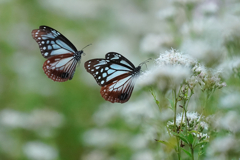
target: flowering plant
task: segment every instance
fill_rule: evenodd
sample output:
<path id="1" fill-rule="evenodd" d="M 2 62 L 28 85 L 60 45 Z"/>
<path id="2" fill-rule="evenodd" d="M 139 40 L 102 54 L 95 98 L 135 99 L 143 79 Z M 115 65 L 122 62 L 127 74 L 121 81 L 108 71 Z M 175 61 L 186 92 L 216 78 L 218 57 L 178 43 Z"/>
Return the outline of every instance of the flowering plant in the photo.
<path id="1" fill-rule="evenodd" d="M 171 98 L 169 99 L 171 106 L 169 107 L 173 112 L 174 116 L 173 120 L 167 122 L 167 130 L 171 138 L 172 137 L 176 137 L 175 144 L 177 156 L 179 160 L 181 159 L 181 152 L 184 152 L 194 160 L 195 155 L 195 151 L 198 147 L 198 158 L 204 153 L 206 144 L 209 142 L 210 135 L 209 137 L 208 125 L 206 121 L 204 116 L 206 108 L 206 104 L 209 99 L 216 89 L 220 89 L 227 85 L 221 81 L 219 71 L 215 71 L 207 69 L 203 65 L 199 63 L 188 55 L 185 55 L 173 49 L 162 54 L 156 59 L 156 63 L 154 67 L 143 74 L 140 84 L 144 86 L 148 86 L 152 88 L 160 89 L 166 96 L 168 92 L 171 91 Z M 195 92 L 198 85 L 202 92 L 206 94 L 205 104 L 202 106 L 202 110 L 200 114 L 196 112 L 189 112 L 188 106 L 190 101 Z M 151 92 L 157 105 L 161 108 L 162 107 L 153 90 Z M 169 142 L 158 140 L 156 141 L 169 145 Z M 178 116 L 176 112 L 180 112 Z"/>

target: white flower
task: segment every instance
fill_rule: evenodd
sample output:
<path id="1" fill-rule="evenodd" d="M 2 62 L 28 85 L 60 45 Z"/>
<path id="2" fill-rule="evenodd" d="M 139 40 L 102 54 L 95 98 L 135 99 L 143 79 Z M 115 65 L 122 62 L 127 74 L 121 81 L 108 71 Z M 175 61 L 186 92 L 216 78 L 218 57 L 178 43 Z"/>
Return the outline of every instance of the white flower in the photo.
<path id="1" fill-rule="evenodd" d="M 34 110 L 30 113 L 28 118 L 30 127 L 35 129 L 46 128 L 52 128 L 50 127 L 56 128 L 60 127 L 64 123 L 64 119 L 63 115 L 55 111 L 47 109 L 38 109 Z"/>
<path id="2" fill-rule="evenodd" d="M 239 144 L 238 140 L 236 140 L 234 136 L 228 135 L 230 136 L 223 137 L 219 137 L 213 140 L 210 144 L 209 148 L 207 150 L 207 154 L 210 155 L 221 154 L 226 155 L 227 153 L 231 154 L 231 152 L 235 152 L 239 150 Z"/>
<path id="3" fill-rule="evenodd" d="M 240 132 L 240 118 L 239 114 L 234 111 L 228 111 L 226 115 L 222 115 L 222 114 L 216 117 L 214 123 L 215 127 L 225 129 L 230 131 L 234 133 L 236 133 Z"/>
<path id="4" fill-rule="evenodd" d="M 8 109 L 5 109 L 0 112 L 0 123 L 4 125 L 5 127 L 10 128 L 22 128 L 36 131 L 36 133 L 42 136 L 47 137 L 51 136 L 53 132 L 52 133 L 53 129 L 60 127 L 64 123 L 64 119 L 63 115 L 55 111 L 50 110 L 46 109 L 37 109 L 27 114 L 22 112 Z"/>
<path id="5" fill-rule="evenodd" d="M 144 151 L 140 151 L 134 154 L 133 155 L 131 159 L 132 160 L 154 160 L 154 158 L 153 154 L 151 150 L 142 150 Z"/>
<path id="6" fill-rule="evenodd" d="M 160 54 L 159 58 L 156 59 L 156 61 L 157 65 L 161 66 L 166 65 L 178 66 L 179 65 L 185 67 L 190 67 L 196 64 L 196 61 L 191 57 L 187 55 L 185 55 L 173 49 L 172 49 L 168 51 L 167 50 L 164 54 Z"/>
<path id="7" fill-rule="evenodd" d="M 8 109 L 3 109 L 0 113 L 0 123 L 8 127 L 15 128 L 27 128 L 29 127 L 28 123 L 29 123 L 28 119 L 28 115 L 25 113 L 14 110 Z"/>
<path id="8" fill-rule="evenodd" d="M 139 79 L 138 83 L 143 86 L 156 85 L 160 90 L 164 90 L 169 88 L 173 88 L 178 85 L 182 83 L 184 80 L 190 76 L 191 71 L 189 68 L 181 66 L 173 66 L 168 65 L 164 66 L 157 66 L 146 72 L 142 75 Z"/>
<path id="9" fill-rule="evenodd" d="M 134 137 L 130 140 L 128 145 L 132 148 L 130 149 L 137 150 L 143 149 L 148 147 L 148 145 L 147 145 L 149 140 L 142 134 L 137 134 L 139 135 L 132 136 Z"/>
<path id="10" fill-rule="evenodd" d="M 117 135 L 116 131 L 107 128 L 99 129 L 95 128 L 90 130 L 89 130 L 84 133 L 83 137 L 82 137 L 85 144 L 89 146 L 104 147 L 106 147 L 112 145 L 117 139 Z"/>
<path id="11" fill-rule="evenodd" d="M 144 52 L 158 52 L 162 47 L 167 46 L 171 46 L 171 45 L 173 42 L 173 36 L 172 36 L 168 34 L 149 34 L 145 36 L 142 41 L 140 45 L 141 50 Z"/>
<path id="12" fill-rule="evenodd" d="M 240 93 L 235 91 L 236 92 L 232 91 L 231 92 L 227 94 L 220 99 L 220 105 L 224 108 L 228 108 L 239 107 L 240 105 L 240 100 L 239 96 L 240 98 Z"/>
<path id="13" fill-rule="evenodd" d="M 226 79 L 231 78 L 229 77 L 233 75 L 236 76 L 240 76 L 240 57 L 236 56 L 233 57 L 233 58 L 229 60 L 225 60 L 223 63 L 218 66 L 218 71 L 219 69 L 222 73 L 222 76 Z"/>
<path id="14" fill-rule="evenodd" d="M 197 123 L 200 117 L 200 115 L 196 112 L 187 112 L 187 116 L 189 123 L 195 122 L 196 121 Z M 185 123 L 185 115 L 184 117 L 183 113 L 181 113 L 177 115 L 176 120 L 176 125 L 180 126 L 181 123 Z"/>
<path id="15" fill-rule="evenodd" d="M 220 71 L 216 70 L 207 69 L 202 65 L 198 63 L 194 59 L 187 55 L 183 55 L 183 54 L 176 51 L 177 50 L 171 49 L 173 50 L 167 51 L 163 54 L 160 54 L 159 58 L 156 59 L 156 65 L 149 70 L 143 73 L 139 79 L 138 83 L 143 86 L 157 86 L 159 90 L 165 91 L 169 89 L 172 89 L 184 83 L 187 84 L 192 91 L 194 87 L 199 84 L 202 90 L 203 91 L 207 90 L 208 91 L 214 91 L 215 89 L 219 89 L 227 85 L 220 80 Z"/>
<path id="16" fill-rule="evenodd" d="M 107 124 L 111 122 L 114 118 L 119 116 L 119 113 L 121 109 L 120 107 L 112 107 L 111 105 L 107 105 L 105 102 L 104 104 L 100 106 L 98 110 L 94 113 L 93 118 L 94 122 L 99 126 L 107 125 Z"/>
<path id="17" fill-rule="evenodd" d="M 218 39 L 215 43 L 217 44 L 210 44 L 210 43 L 206 41 L 200 40 L 185 39 L 182 43 L 182 45 L 180 49 L 185 53 L 193 57 L 198 60 L 202 61 L 209 66 L 211 66 L 215 63 L 218 63 L 220 59 L 222 59 L 224 53 L 225 53 L 223 48 L 221 47 L 222 43 L 223 42 L 216 42 L 220 40 Z"/>
<path id="18" fill-rule="evenodd" d="M 208 130 L 208 124 L 206 122 L 202 121 L 200 122 L 200 126 L 206 130 Z"/>
<path id="19" fill-rule="evenodd" d="M 211 1 L 206 1 L 208 2 L 204 2 L 200 7 L 200 8 L 204 15 L 204 13 L 216 13 L 217 12 L 219 8 L 216 1 L 215 2 Z"/>
<path id="20" fill-rule="evenodd" d="M 44 1 L 40 1 L 40 5 L 41 5 L 47 9 L 52 10 L 61 10 L 61 12 L 57 13 L 67 17 L 72 18 L 78 17 L 95 18 L 99 16 L 101 12 L 101 6 L 102 8 L 105 4 L 98 1 L 85 0 L 81 1 L 72 1 L 72 3 L 67 3 L 67 2 L 63 0 L 59 0 L 58 3 L 54 3 L 54 1 L 50 1 L 42 0 Z"/>
<path id="21" fill-rule="evenodd" d="M 139 97 L 139 100 L 131 103 L 126 104 L 126 106 L 125 106 L 119 111 L 119 115 L 125 120 L 128 125 L 132 127 L 141 125 L 143 117 L 145 119 L 152 119 L 157 117 L 157 114 L 160 112 L 153 107 L 155 104 L 148 101 L 146 101 L 146 95 L 143 95 Z M 149 100 L 151 97 L 150 96 L 149 94 Z"/>
<path id="22" fill-rule="evenodd" d="M 58 153 L 56 149 L 48 145 L 41 142 L 35 141 L 31 142 L 29 142 L 24 145 L 23 150 L 25 154 L 29 159 L 40 160 L 50 160 L 57 159 L 58 157 Z"/>
<path id="23" fill-rule="evenodd" d="M 206 134 L 202 132 L 208 130 L 208 125 L 205 121 L 205 118 L 201 115 L 200 115 L 196 112 L 187 112 L 186 117 L 187 115 L 187 123 L 186 125 L 185 115 L 182 113 L 178 114 L 176 118 L 176 124 L 179 128 L 180 126 L 180 125 L 184 127 L 184 126 L 188 126 L 188 129 L 197 131 L 199 132 L 198 135 L 199 133 L 198 137 L 200 135 L 208 137 L 209 136 L 205 135 Z M 170 121 L 166 124 L 169 126 L 166 126 L 170 129 L 175 126 L 173 124 L 175 123 L 172 121 Z"/>
<path id="24" fill-rule="evenodd" d="M 195 134 L 197 133 L 191 133 L 194 135 L 198 138 L 202 138 L 209 139 L 209 138 L 208 134 L 199 132 L 200 133 Z"/>
<path id="25" fill-rule="evenodd" d="M 168 6 L 170 7 L 162 8 L 157 12 L 157 17 L 161 20 L 167 19 L 175 16 L 177 12 L 176 13 L 176 8 L 172 6 Z"/>
<path id="26" fill-rule="evenodd" d="M 84 133 L 82 137 L 79 137 L 82 139 L 86 146 L 89 146 L 103 148 L 108 148 L 112 146 L 117 144 L 120 145 L 125 145 L 128 141 L 130 138 L 130 134 L 127 132 L 125 132 L 117 130 L 106 128 L 94 128 L 89 130 L 88 130 Z"/>
<path id="27" fill-rule="evenodd" d="M 84 155 L 79 159 L 83 160 L 104 160 L 109 159 L 107 152 L 107 151 L 102 150 L 98 149 L 100 150 L 93 150 L 88 153 Z"/>

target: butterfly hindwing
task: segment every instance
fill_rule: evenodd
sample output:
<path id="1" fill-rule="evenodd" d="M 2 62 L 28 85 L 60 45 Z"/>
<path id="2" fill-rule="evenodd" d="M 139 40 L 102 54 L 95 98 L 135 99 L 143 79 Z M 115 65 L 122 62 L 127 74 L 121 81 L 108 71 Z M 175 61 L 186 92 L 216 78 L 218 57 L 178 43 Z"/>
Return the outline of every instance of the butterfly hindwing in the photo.
<path id="1" fill-rule="evenodd" d="M 54 29 L 50 27 L 46 26 L 40 26 L 39 29 L 34 29 L 32 32 L 32 36 L 38 44 L 41 52 L 44 58 L 48 58 L 52 56 L 63 54 L 66 54 L 70 52 L 74 53 L 78 51 L 77 50 L 75 46 L 64 36 L 61 33 Z"/>
<path id="2" fill-rule="evenodd" d="M 132 75 L 126 74 L 124 74 L 120 76 L 119 75 L 118 79 L 117 79 L 113 81 L 107 85 L 103 86 L 100 91 L 101 94 L 104 99 L 113 103 L 117 102 L 118 103 L 123 103 L 127 102 L 130 98 L 134 87 L 134 78 L 130 76 Z"/>
<path id="3" fill-rule="evenodd" d="M 54 81 L 63 82 L 69 80 L 71 80 L 75 71 L 76 66 L 78 62 L 77 60 L 73 58 L 73 53 L 67 53 L 69 54 L 64 54 L 51 57 L 45 61 L 45 62 L 43 65 L 43 69 L 46 75 Z"/>

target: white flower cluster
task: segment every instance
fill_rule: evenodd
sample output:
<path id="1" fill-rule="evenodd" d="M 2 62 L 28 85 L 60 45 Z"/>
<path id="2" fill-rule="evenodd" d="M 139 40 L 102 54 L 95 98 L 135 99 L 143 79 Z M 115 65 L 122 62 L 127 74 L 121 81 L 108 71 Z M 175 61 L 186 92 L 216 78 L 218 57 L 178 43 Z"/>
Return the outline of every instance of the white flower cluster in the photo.
<path id="1" fill-rule="evenodd" d="M 173 50 L 167 51 L 163 54 L 160 54 L 159 58 L 155 59 L 156 64 L 153 68 L 143 73 L 140 79 L 139 83 L 143 86 L 149 86 L 155 85 L 161 90 L 171 89 L 179 85 L 184 83 L 192 90 L 198 83 L 203 91 L 208 90 L 212 90 L 219 89 L 226 85 L 226 83 L 222 83 L 220 77 L 220 73 L 221 72 L 207 69 L 202 65 L 188 55 L 185 55 L 176 51 L 177 50 L 171 49 Z"/>
<path id="2" fill-rule="evenodd" d="M 194 133 L 192 134 L 199 138 L 203 138 L 204 137 L 208 139 L 209 137 L 207 133 L 206 133 L 208 130 L 208 125 L 204 120 L 206 119 L 201 115 L 200 115 L 196 112 L 188 112 L 186 113 L 187 119 L 187 123 L 186 125 L 185 115 L 182 113 L 178 114 L 176 118 L 176 124 L 179 129 L 181 127 L 182 129 L 186 127 L 187 125 L 188 130 L 191 131 L 196 131 L 199 133 Z M 169 121 L 167 124 L 167 128 L 171 131 L 173 131 L 175 128 L 174 123 L 173 121 Z"/>
<path id="3" fill-rule="evenodd" d="M 169 50 L 171 51 L 167 51 L 163 54 L 160 54 L 159 58 L 156 59 L 156 63 L 161 66 L 170 65 L 174 66 L 178 65 L 188 67 L 192 66 L 196 64 L 196 61 L 191 57 L 187 55 L 185 55 L 173 49 Z"/>
<path id="4" fill-rule="evenodd" d="M 46 144 L 39 141 L 30 141 L 32 142 L 27 142 L 23 147 L 23 151 L 26 156 L 30 159 L 41 160 L 48 160 L 57 159 L 58 157 L 58 151 L 54 148 Z"/>
<path id="5" fill-rule="evenodd" d="M 215 128 L 220 129 L 226 130 L 231 132 L 232 133 L 236 133 L 234 134 L 240 133 L 240 117 L 239 113 L 238 113 L 235 111 L 228 111 L 227 113 L 223 114 L 219 114 L 215 115 L 213 120 L 210 121 L 212 121 Z"/>
<path id="6" fill-rule="evenodd" d="M 192 69 L 193 74 L 190 78 L 186 80 L 186 82 L 191 90 L 192 89 L 198 84 L 202 87 L 201 88 L 203 91 L 208 90 L 212 90 L 219 89 L 225 86 L 226 86 L 226 84 L 225 82 L 221 82 L 220 75 L 220 71 L 208 70 L 202 65 L 198 64 L 196 64 Z"/>
<path id="7" fill-rule="evenodd" d="M 240 58 L 239 57 L 235 57 L 233 61 L 231 61 L 232 69 L 235 74 L 240 75 Z"/>
<path id="8" fill-rule="evenodd" d="M 141 47 L 140 45 L 142 51 L 148 53 L 156 52 L 163 48 L 167 48 L 163 46 L 172 46 L 173 42 L 173 36 L 172 36 L 169 34 L 149 34 L 145 36 L 141 43 Z"/>
<path id="9" fill-rule="evenodd" d="M 207 149 L 207 158 L 205 159 L 216 159 L 220 160 L 233 159 L 237 157 L 239 157 L 240 146 L 239 139 L 231 135 L 226 135 L 228 136 L 215 138 L 211 143 L 210 141 L 210 145 Z"/>
<path id="10" fill-rule="evenodd" d="M 5 109 L 0 112 L 0 125 L 5 128 L 7 129 L 16 128 L 21 128 L 36 131 L 36 133 L 42 136 L 52 136 L 53 134 L 54 129 L 61 127 L 64 124 L 65 118 L 63 115 L 55 111 L 47 109 L 38 109 L 34 110 L 30 113 L 29 114 L 14 110 L 9 109 Z"/>
<path id="11" fill-rule="evenodd" d="M 240 105 L 240 93 L 232 89 L 228 89 L 230 90 L 227 90 L 227 94 L 225 94 L 225 95 L 221 97 L 220 102 L 220 107 L 227 109 L 229 109 L 238 108 Z"/>
<path id="12" fill-rule="evenodd" d="M 167 51 L 163 54 L 160 54 L 160 57 L 155 60 L 156 64 L 153 68 L 148 71 L 144 73 L 140 79 L 139 83 L 143 86 L 155 85 L 155 83 L 160 90 L 164 90 L 175 87 L 180 84 L 191 75 L 191 70 L 190 66 L 191 66 L 196 63 L 195 62 L 192 58 L 186 55 L 184 55 L 172 49 L 173 50 Z"/>
<path id="13" fill-rule="evenodd" d="M 184 80 L 185 79 L 190 76 L 190 69 L 185 67 L 177 66 L 166 66 L 162 67 L 160 66 L 156 66 L 156 67 L 147 72 L 145 72 L 142 76 L 139 81 L 140 85 L 144 86 L 155 85 L 161 90 L 165 90 L 170 88 L 174 88 L 177 85 L 181 84 Z"/>

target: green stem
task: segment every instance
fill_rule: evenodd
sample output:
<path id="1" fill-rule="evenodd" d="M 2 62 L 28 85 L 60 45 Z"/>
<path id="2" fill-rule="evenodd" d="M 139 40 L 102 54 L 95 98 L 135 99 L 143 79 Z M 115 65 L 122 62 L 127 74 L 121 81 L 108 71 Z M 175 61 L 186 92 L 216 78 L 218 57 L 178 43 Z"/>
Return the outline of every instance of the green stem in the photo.
<path id="1" fill-rule="evenodd" d="M 176 89 L 173 90 L 174 94 L 173 92 L 174 96 L 174 123 L 176 134 L 177 132 L 176 119 L 177 103 L 176 90 Z"/>
<path id="2" fill-rule="evenodd" d="M 188 106 L 191 96 L 192 98 L 193 93 L 191 90 L 191 93 L 187 101 L 186 106 L 186 111 Z"/>
<path id="3" fill-rule="evenodd" d="M 190 146 L 191 150 L 192 160 L 194 160 L 194 150 L 192 144 Z"/>
<path id="4" fill-rule="evenodd" d="M 174 93 L 173 92 L 174 96 L 174 120 L 175 132 L 177 133 L 176 117 L 177 109 L 177 105 L 178 99 L 176 91 L 176 87 L 173 91 Z M 179 139 L 180 138 L 176 137 L 177 143 L 177 150 L 178 160 L 182 159 L 181 158 L 181 155 L 179 143 Z"/>
<path id="5" fill-rule="evenodd" d="M 186 126 L 185 131 L 186 135 L 187 134 L 189 123 L 187 117 L 187 111 L 184 105 L 184 109 L 185 121 Z M 185 101 L 184 104 L 186 103 Z"/>
<path id="6" fill-rule="evenodd" d="M 177 144 L 177 148 L 178 160 L 181 160 L 181 154 L 179 142 L 179 138 L 177 137 L 176 136 Z"/>
<path id="7" fill-rule="evenodd" d="M 208 98 L 208 94 L 206 94 L 204 107 L 203 106 L 203 111 L 202 112 L 204 116 L 205 114 L 205 109 L 207 105 Z"/>
<path id="8" fill-rule="evenodd" d="M 185 118 L 186 129 L 186 133 L 187 133 L 187 129 L 189 125 L 189 123 L 187 119 L 187 109 L 190 99 L 193 94 L 192 91 L 187 101 L 184 101 L 184 106 L 183 104 Z"/>

